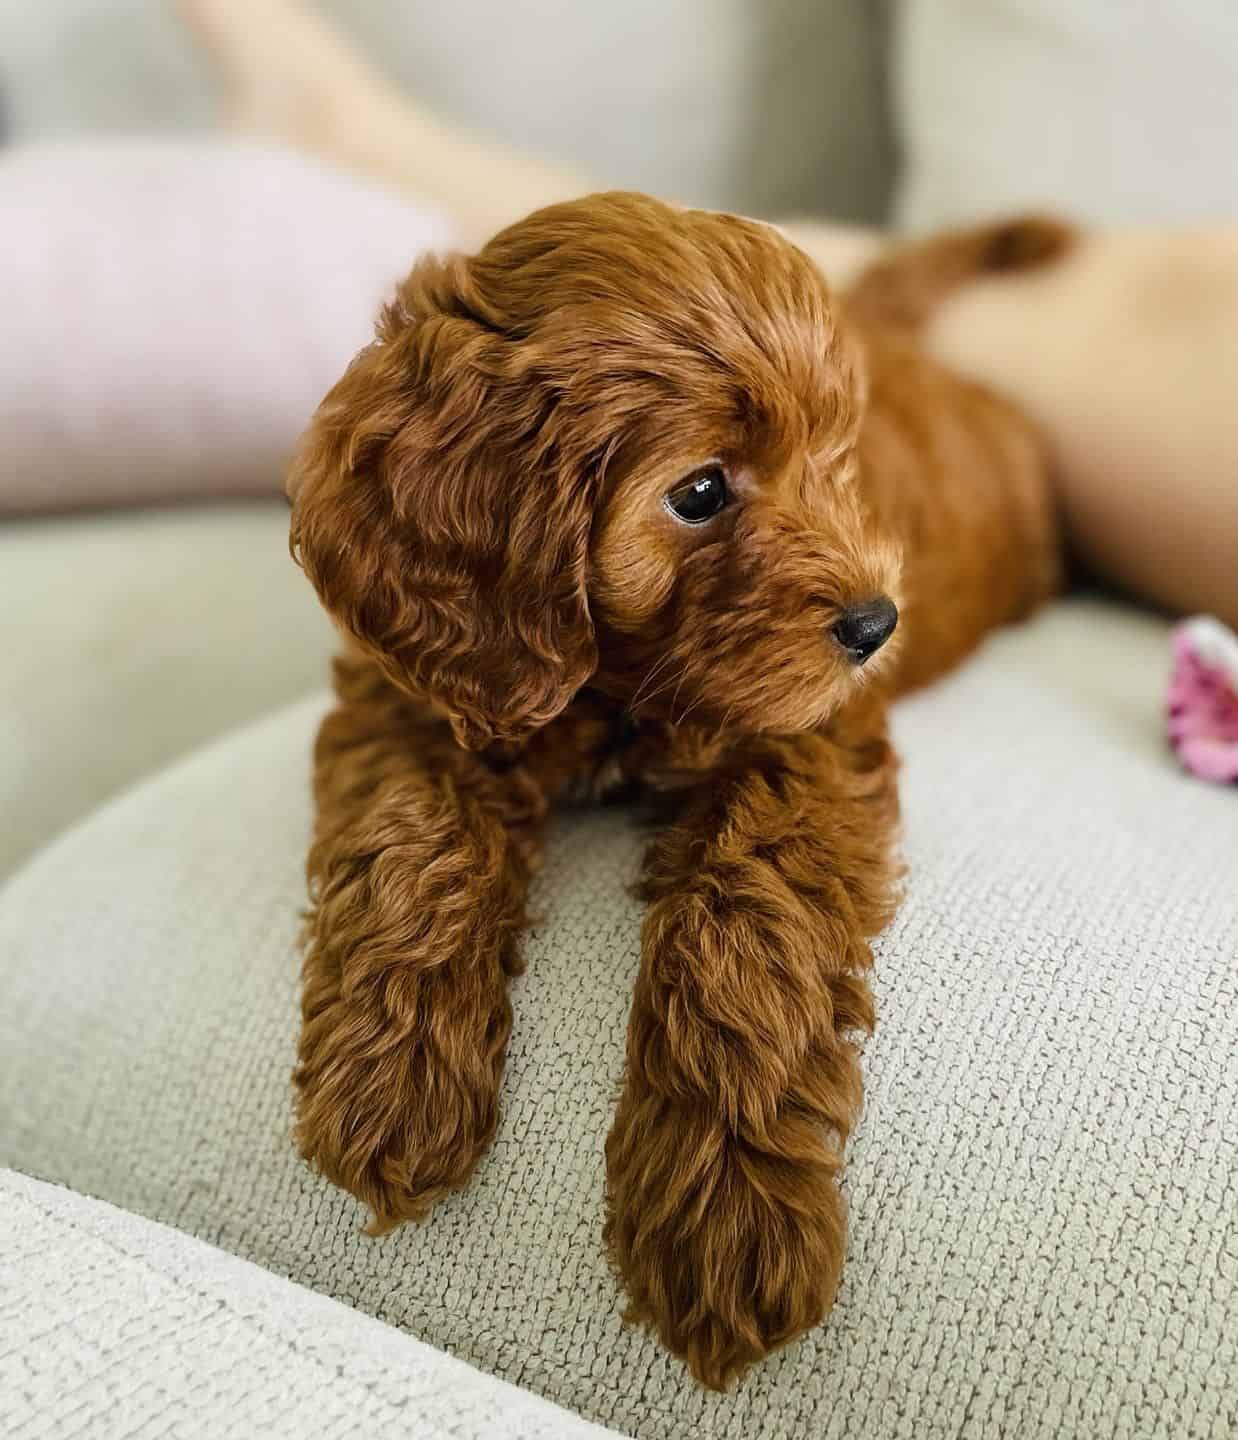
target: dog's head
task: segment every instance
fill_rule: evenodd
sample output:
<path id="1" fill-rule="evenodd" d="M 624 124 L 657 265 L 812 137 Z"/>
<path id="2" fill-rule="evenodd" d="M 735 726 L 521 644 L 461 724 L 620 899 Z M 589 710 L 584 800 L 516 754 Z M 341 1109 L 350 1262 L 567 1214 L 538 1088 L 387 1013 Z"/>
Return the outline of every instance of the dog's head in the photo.
<path id="1" fill-rule="evenodd" d="M 734 217 L 672 208 L 642 196 L 611 193 L 551 207 L 503 231 L 475 256 L 422 260 L 381 315 L 376 338 L 326 397 L 303 440 L 291 473 L 293 548 L 330 612 L 400 686 L 447 713 L 463 745 L 519 740 L 554 717 L 589 682 L 645 715 L 771 730 L 803 729 L 820 722 L 872 669 L 860 667 L 892 629 L 898 553 L 867 517 L 857 488 L 855 444 L 862 388 L 816 268 L 772 228 Z"/>

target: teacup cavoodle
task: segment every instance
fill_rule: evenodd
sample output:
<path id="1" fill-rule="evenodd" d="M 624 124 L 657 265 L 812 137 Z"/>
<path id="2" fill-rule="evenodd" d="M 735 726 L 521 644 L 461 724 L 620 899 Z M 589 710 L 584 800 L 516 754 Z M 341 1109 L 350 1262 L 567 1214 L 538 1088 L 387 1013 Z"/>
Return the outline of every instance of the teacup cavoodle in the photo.
<path id="1" fill-rule="evenodd" d="M 836 1288 L 846 1243 L 841 1151 L 862 1099 L 858 1040 L 873 1024 L 869 941 L 890 919 L 898 899 L 896 760 L 885 730 L 890 698 L 954 665 L 992 627 L 1028 614 L 1057 581 L 1057 541 L 1041 444 L 1006 402 L 945 372 L 916 349 L 912 331 L 938 295 L 975 272 L 1041 263 L 1069 243 L 1063 227 L 1030 219 L 939 239 L 891 256 L 837 302 L 808 258 L 766 224 L 610 193 L 543 210 L 502 232 L 475 255 L 422 259 L 381 315 L 377 335 L 319 407 L 291 473 L 294 552 L 350 643 L 335 668 L 338 702 L 318 736 L 297 1133 L 304 1156 L 371 1208 L 375 1232 L 416 1217 L 467 1178 L 494 1134 L 527 890 L 555 798 L 627 787 L 658 796 L 667 818 L 646 856 L 640 970 L 633 997 L 623 1091 L 608 1141 L 608 1243 L 631 1307 L 711 1387 L 822 1319 Z"/>

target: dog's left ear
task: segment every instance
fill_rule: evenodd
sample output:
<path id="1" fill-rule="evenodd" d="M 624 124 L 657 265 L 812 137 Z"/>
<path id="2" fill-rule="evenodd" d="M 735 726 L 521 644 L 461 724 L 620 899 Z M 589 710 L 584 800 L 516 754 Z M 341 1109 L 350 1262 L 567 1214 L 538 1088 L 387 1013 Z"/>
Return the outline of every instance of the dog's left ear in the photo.
<path id="1" fill-rule="evenodd" d="M 448 715 L 460 744 L 476 749 L 495 741 L 517 743 L 558 715 L 594 671 L 598 657 L 587 601 L 585 573 L 593 505 L 590 466 L 556 435 L 555 394 L 527 341 L 504 333 L 469 304 L 467 262 L 458 257 L 421 263 L 380 319 L 378 337 L 327 395 L 303 438 L 290 473 L 292 550 L 338 624 L 376 658 L 394 683 Z"/>

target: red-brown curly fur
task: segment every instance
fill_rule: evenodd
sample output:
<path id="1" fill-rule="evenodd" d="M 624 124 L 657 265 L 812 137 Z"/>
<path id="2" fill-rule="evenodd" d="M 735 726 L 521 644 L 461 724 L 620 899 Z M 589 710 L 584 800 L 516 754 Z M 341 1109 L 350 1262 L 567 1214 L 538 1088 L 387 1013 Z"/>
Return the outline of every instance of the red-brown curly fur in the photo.
<path id="1" fill-rule="evenodd" d="M 768 226 L 617 193 L 552 207 L 504 231 L 475 256 L 423 259 L 382 314 L 377 336 L 319 407 L 292 470 L 294 551 L 351 644 L 336 668 L 338 703 L 318 737 L 297 1137 L 304 1156 L 371 1208 L 376 1233 L 417 1216 L 468 1176 L 494 1134 L 525 895 L 555 798 L 627 785 L 660 796 L 669 818 L 646 858 L 644 923 L 622 1094 L 607 1146 L 609 1247 L 638 1321 L 646 1322 L 712 1387 L 822 1319 L 835 1291 L 846 1242 L 841 1153 L 862 1099 L 857 1039 L 873 1025 L 869 944 L 898 902 L 896 761 L 885 732 L 888 700 L 956 663 L 991 627 L 1024 615 L 1054 588 L 1057 552 L 1043 453 L 1030 429 L 1006 402 L 941 370 L 915 348 L 913 328 L 941 291 L 984 269 L 1040 263 L 1067 243 L 1064 229 L 1035 219 L 944 238 L 888 258 L 838 303 L 806 257 Z M 862 667 L 843 651 L 831 628 L 849 604 L 895 596 L 903 615 L 894 639 Z M 715 520 L 689 528 L 667 511 L 663 498 L 708 462 L 724 469 L 731 499 Z"/>

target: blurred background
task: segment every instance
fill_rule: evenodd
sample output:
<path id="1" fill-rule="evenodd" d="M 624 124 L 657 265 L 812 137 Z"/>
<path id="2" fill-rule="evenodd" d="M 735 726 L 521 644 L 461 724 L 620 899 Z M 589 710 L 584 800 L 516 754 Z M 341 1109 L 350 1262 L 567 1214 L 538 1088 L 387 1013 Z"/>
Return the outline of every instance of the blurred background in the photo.
<path id="1" fill-rule="evenodd" d="M 1238 152 L 1238 7 L 1233 0 L 660 0 L 324 0 L 300 8 L 271 0 L 0 0 L 0 646 L 6 658 L 0 708 L 0 873 L 113 792 L 203 740 L 323 683 L 332 638 L 307 585 L 288 559 L 280 476 L 288 449 L 315 403 L 368 333 L 375 305 L 420 249 L 467 239 L 499 144 L 514 195 L 536 193 L 544 160 L 563 184 L 628 186 L 718 208 L 913 230 L 1035 204 L 1103 225 L 1233 220 Z"/>
<path id="2" fill-rule="evenodd" d="M 885 214 L 893 165 L 882 50 L 888 21 L 883 0 L 527 0 L 514 4 L 496 0 L 326 0 L 315 5 L 392 81 L 456 123 L 630 187 L 677 195 L 695 203 L 773 213 L 827 207 L 849 217 L 874 220 Z M 0 45 L 12 134 L 19 138 L 83 133 L 200 132 L 223 118 L 218 76 L 171 6 L 155 0 L 5 0 L 0 9 Z"/>
<path id="3" fill-rule="evenodd" d="M 1102 222 L 1212 219 L 1228 212 L 1234 117 L 1238 20 L 1231 0 L 779 0 L 417 0 L 308 0 L 393 84 L 458 126 L 561 162 L 584 175 L 701 204 L 766 215 L 821 214 L 844 220 L 932 225 L 1036 201 Z M 0 0 L 0 76 L 9 141 L 90 135 L 203 134 L 227 120 L 218 69 L 169 0 Z M 261 17 L 266 0 L 221 10 Z"/>

